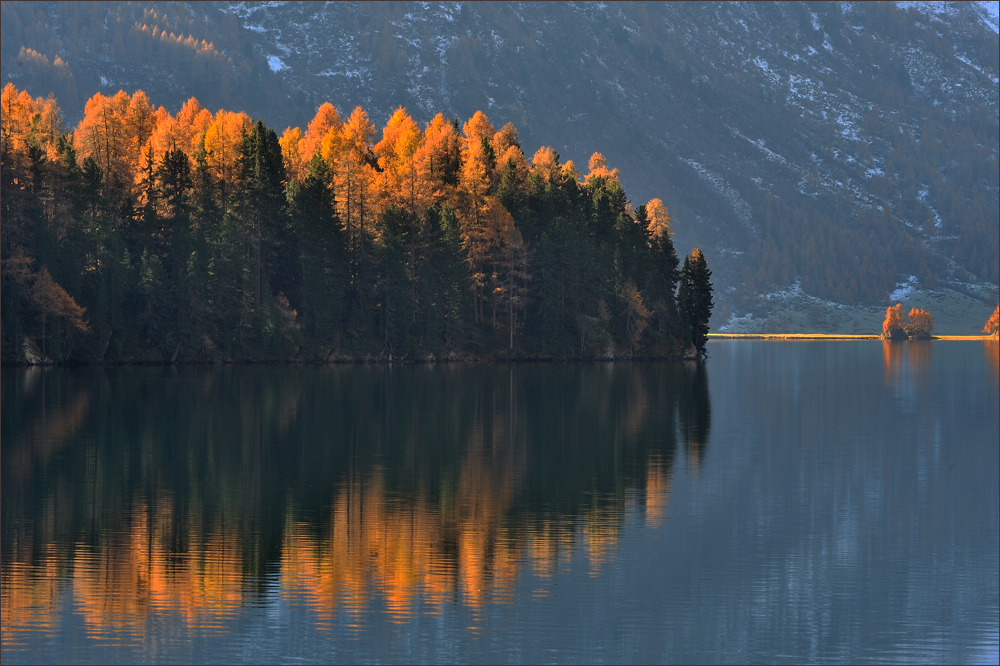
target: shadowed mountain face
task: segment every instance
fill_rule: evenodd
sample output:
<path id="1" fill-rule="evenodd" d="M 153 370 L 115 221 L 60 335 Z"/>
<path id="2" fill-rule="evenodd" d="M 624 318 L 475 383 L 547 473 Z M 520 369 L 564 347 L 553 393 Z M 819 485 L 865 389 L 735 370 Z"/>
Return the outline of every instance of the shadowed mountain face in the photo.
<path id="1" fill-rule="evenodd" d="M 838 328 L 822 313 L 838 303 L 875 309 L 906 288 L 961 292 L 970 298 L 970 317 L 981 323 L 992 309 L 1000 274 L 998 263 L 998 84 L 999 68 L 996 5 L 940 3 L 635 4 L 489 3 L 213 3 L 209 4 L 103 3 L 76 9 L 70 3 L 3 3 L 3 78 L 39 96 L 53 90 L 72 124 L 93 92 L 143 88 L 153 101 L 174 110 L 193 93 L 207 106 L 246 109 L 280 131 L 287 124 L 304 126 L 324 100 L 345 111 L 362 104 L 378 124 L 402 104 L 421 122 L 439 111 L 465 119 L 481 108 L 497 126 L 511 120 L 518 128 L 526 154 L 545 143 L 580 165 L 596 150 L 621 170 L 623 184 L 639 203 L 661 196 L 670 212 L 679 251 L 700 245 L 709 258 L 717 288 L 715 328 L 751 311 L 758 320 L 796 307 L 812 328 Z"/>

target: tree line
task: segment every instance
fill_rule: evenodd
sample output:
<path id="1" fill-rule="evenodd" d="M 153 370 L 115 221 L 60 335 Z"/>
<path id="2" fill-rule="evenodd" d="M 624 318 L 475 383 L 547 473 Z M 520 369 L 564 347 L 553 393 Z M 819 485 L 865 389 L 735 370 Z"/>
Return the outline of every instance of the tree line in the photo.
<path id="1" fill-rule="evenodd" d="M 659 198 L 633 208 L 613 170 L 598 152 L 590 158 L 586 175 L 547 146 L 526 159 L 512 123 L 496 129 L 480 110 L 464 123 L 437 114 L 423 129 L 400 107 L 379 132 L 360 106 L 345 118 L 327 102 L 304 130 L 289 127 L 282 135 L 240 112 L 208 112 L 193 97 L 174 115 L 153 106 L 143 92 L 93 95 L 77 128 L 64 132 L 56 99 L 33 98 L 9 83 L 2 92 L 2 353 L 5 361 L 25 357 L 28 349 L 39 358 L 80 362 L 447 357 L 672 357 L 704 352 L 713 295 L 707 261 L 697 248 L 681 265 L 673 245 L 669 214 Z"/>

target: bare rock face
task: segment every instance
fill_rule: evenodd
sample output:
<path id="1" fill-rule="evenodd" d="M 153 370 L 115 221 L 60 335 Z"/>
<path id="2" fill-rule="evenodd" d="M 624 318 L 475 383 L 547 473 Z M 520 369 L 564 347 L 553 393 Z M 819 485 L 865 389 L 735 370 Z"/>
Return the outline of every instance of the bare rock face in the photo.
<path id="1" fill-rule="evenodd" d="M 52 364 L 52 361 L 42 354 L 35 343 L 31 339 L 26 336 L 23 341 L 22 352 L 23 359 L 30 365 L 45 365 Z"/>

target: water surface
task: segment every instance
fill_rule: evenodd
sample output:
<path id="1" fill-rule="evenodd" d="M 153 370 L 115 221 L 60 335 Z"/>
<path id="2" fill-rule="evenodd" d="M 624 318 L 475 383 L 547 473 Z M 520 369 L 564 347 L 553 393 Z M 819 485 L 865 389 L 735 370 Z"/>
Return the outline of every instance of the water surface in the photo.
<path id="1" fill-rule="evenodd" d="M 996 342 L 736 341 L 712 341 L 706 363 L 641 363 L 393 366 L 4 369 L 2 380 L 2 649 L 4 663 L 42 662 L 860 662 L 997 662 L 998 646 L 1000 374 Z"/>

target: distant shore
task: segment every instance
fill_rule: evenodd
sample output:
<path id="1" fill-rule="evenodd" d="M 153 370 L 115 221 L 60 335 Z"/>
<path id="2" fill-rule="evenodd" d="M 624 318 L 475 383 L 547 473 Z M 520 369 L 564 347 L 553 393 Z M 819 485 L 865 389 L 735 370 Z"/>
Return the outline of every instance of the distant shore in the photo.
<path id="1" fill-rule="evenodd" d="M 726 339 L 755 339 L 778 340 L 877 340 L 881 339 L 879 335 L 843 334 L 803 333 L 798 334 L 776 333 L 708 333 L 709 340 Z M 989 335 L 977 334 L 973 335 L 933 335 L 930 340 L 983 340 L 996 339 Z"/>

